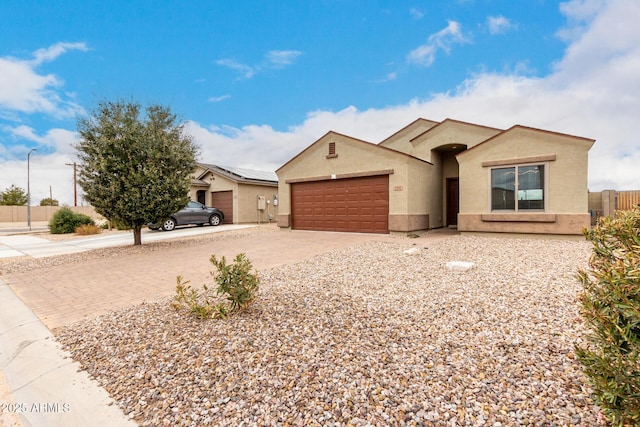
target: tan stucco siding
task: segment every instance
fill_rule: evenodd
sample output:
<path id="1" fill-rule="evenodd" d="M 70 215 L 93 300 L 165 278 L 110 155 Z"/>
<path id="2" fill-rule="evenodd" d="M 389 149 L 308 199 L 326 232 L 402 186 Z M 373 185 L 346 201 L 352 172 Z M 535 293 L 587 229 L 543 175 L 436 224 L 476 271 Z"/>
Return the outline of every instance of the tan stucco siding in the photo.
<path id="1" fill-rule="evenodd" d="M 451 123 L 444 123 L 430 130 L 412 141 L 413 150 L 410 154 L 424 160 L 433 162 L 431 151 L 439 147 L 452 145 L 465 146 L 469 149 L 498 134 L 500 131 L 494 129 L 453 122 Z"/>
<path id="2" fill-rule="evenodd" d="M 222 191 L 234 191 L 234 195 L 237 194 L 238 188 L 238 183 L 218 174 L 214 174 L 210 172 L 200 178 L 204 181 L 210 182 L 209 188 L 203 187 L 192 187 L 189 193 L 191 200 L 197 200 L 197 193 L 200 189 L 205 191 L 205 203 L 207 206 L 211 206 L 212 202 L 211 192 Z M 234 213 L 237 208 L 234 202 Z"/>
<path id="3" fill-rule="evenodd" d="M 277 217 L 277 213 L 278 207 L 273 207 L 274 195 L 278 194 L 278 187 L 272 187 L 248 184 L 240 184 L 238 192 L 234 194 L 234 223 L 242 223 L 269 222 L 270 214 L 274 222 Z M 258 196 L 263 196 L 270 202 L 265 204 L 265 210 L 258 210 Z"/>
<path id="4" fill-rule="evenodd" d="M 508 218 L 501 218 L 495 221 L 486 219 L 480 214 L 459 214 L 458 219 L 458 230 L 462 232 L 468 231 L 477 232 L 504 233 L 543 234 L 568 235 L 580 235 L 583 229 L 590 226 L 590 214 L 556 214 L 551 216 L 554 218 L 541 220 L 534 217 L 529 220 L 508 221 Z"/>
<path id="5" fill-rule="evenodd" d="M 290 193 L 291 181 L 333 179 L 382 174 L 389 174 L 389 204 L 390 228 L 392 229 L 398 218 L 402 217 L 401 223 L 407 225 L 407 215 L 427 215 L 426 196 L 419 182 L 427 179 L 425 169 L 431 165 L 400 153 L 337 134 L 330 133 L 323 137 L 277 171 L 279 179 L 279 225 L 283 227 L 289 226 L 291 207 Z M 331 142 L 335 143 L 335 155 L 330 156 L 328 147 Z"/>
<path id="6" fill-rule="evenodd" d="M 413 146 L 410 141 L 416 137 L 438 124 L 437 122 L 429 121 L 420 119 L 414 122 L 383 141 L 379 145 L 412 155 L 413 150 Z"/>
<path id="7" fill-rule="evenodd" d="M 482 165 L 494 161 L 513 161 L 513 164 L 521 164 L 529 159 L 542 158 L 546 156 L 554 156 L 556 160 L 537 162 L 547 165 L 545 172 L 547 181 L 547 210 L 551 212 L 582 213 L 587 212 L 587 161 L 589 145 L 581 141 L 577 142 L 573 139 L 553 134 L 538 133 L 517 129 L 506 137 L 498 137 L 485 146 L 458 155 L 460 166 L 460 188 L 461 200 L 460 213 L 485 212 L 490 211 L 490 166 Z"/>
<path id="8" fill-rule="evenodd" d="M 233 208 L 232 223 L 245 223 L 268 222 L 270 214 L 274 222 L 277 215 L 277 208 L 273 204 L 273 196 L 278 194 L 277 184 L 263 185 L 238 182 L 227 177 L 210 171 L 205 174 L 205 169 L 198 167 L 194 173 L 193 177 L 210 183 L 208 187 L 198 186 L 193 186 L 190 190 L 189 195 L 192 200 L 197 200 L 197 191 L 205 191 L 205 205 L 212 206 L 212 192 L 231 191 L 232 193 Z M 259 210 L 257 200 L 258 196 L 264 196 L 269 200 L 268 209 Z"/>
<path id="9" fill-rule="evenodd" d="M 393 169 L 389 182 L 390 188 L 401 187 L 406 187 L 406 171 L 404 175 L 396 166 L 392 159 L 398 155 L 390 151 L 378 149 L 374 145 L 356 141 L 338 134 L 329 134 L 316 142 L 292 161 L 286 164 L 278 170 L 280 214 L 290 214 L 290 185 L 286 182 L 291 179 L 305 179 L 312 180 L 320 178 L 325 179 L 334 175 L 339 176 L 363 174 L 373 171 Z M 390 205 L 401 212 L 405 210 L 402 206 L 402 197 L 390 193 Z M 329 151 L 328 146 L 330 142 L 335 143 L 336 153 L 335 157 L 329 157 Z"/>
<path id="10" fill-rule="evenodd" d="M 464 229 L 472 226 L 465 223 L 465 219 L 471 222 L 483 222 L 483 227 L 474 226 L 474 228 L 513 228 L 516 233 L 533 228 L 549 230 L 560 227 L 563 234 L 579 233 L 581 229 L 577 224 L 584 223 L 584 218 L 559 221 L 542 225 L 543 220 L 536 226 L 536 221 L 518 224 L 506 222 L 483 220 L 477 215 L 491 213 L 490 198 L 490 178 L 492 166 L 499 167 L 521 164 L 545 164 L 545 214 L 555 214 L 586 215 L 588 207 L 587 178 L 587 157 L 592 141 L 546 132 L 535 131 L 527 128 L 516 128 L 472 150 L 461 153 L 457 157 L 460 167 L 460 205 L 459 228 Z"/>

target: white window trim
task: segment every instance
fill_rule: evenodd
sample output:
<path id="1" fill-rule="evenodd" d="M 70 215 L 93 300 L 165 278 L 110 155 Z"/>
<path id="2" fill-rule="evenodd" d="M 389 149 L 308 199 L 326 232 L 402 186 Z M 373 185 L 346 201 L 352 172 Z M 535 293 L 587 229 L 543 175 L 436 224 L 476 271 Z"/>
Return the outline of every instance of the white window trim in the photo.
<path id="1" fill-rule="evenodd" d="M 488 212 L 497 213 L 543 213 L 548 212 L 549 194 L 549 177 L 550 173 L 549 162 L 518 163 L 499 165 L 489 167 L 488 182 Z M 544 166 L 544 186 L 543 190 L 544 198 L 544 209 L 533 209 L 519 210 L 517 196 L 515 202 L 515 210 L 504 209 L 496 210 L 492 209 L 492 172 L 494 169 L 517 168 L 527 166 Z M 518 184 L 518 175 L 516 171 L 516 192 L 517 194 Z"/>

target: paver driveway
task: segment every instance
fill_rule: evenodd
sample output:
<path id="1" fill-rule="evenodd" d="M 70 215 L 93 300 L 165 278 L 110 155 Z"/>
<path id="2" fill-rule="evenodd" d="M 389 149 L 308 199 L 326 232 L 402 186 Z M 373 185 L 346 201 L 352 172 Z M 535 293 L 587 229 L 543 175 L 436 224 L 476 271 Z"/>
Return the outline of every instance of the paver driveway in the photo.
<path id="1" fill-rule="evenodd" d="M 6 274 L 1 277 L 48 328 L 52 329 L 111 311 L 170 296 L 174 293 L 177 276 L 182 276 L 196 286 L 211 282 L 210 272 L 212 268 L 209 259 L 212 254 L 232 259 L 239 253 L 244 252 L 258 270 L 303 260 L 319 254 L 368 241 L 398 239 L 392 236 L 373 234 L 313 232 L 276 230 L 274 226 L 262 226 L 259 231 L 240 235 L 226 235 L 175 246 L 159 246 L 152 243 L 144 245 L 135 251 L 110 252 L 112 256 L 102 258 L 90 257 L 82 262 L 35 269 L 27 272 Z M 451 232 L 428 232 L 416 242 L 438 238 Z"/>

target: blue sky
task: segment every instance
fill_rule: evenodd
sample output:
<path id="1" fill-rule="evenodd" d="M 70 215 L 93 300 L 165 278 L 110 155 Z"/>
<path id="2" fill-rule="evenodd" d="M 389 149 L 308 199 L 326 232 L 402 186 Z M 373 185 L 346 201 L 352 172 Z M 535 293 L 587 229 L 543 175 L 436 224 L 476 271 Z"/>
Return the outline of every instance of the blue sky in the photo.
<path id="1" fill-rule="evenodd" d="M 188 129 L 202 148 L 200 161 L 272 171 L 331 129 L 376 143 L 419 117 L 435 120 L 450 118 L 503 128 L 521 124 L 597 139 L 590 155 L 590 189 L 640 189 L 640 144 L 634 130 L 640 116 L 640 3 L 636 0 L 577 0 L 562 2 L 545 0 L 353 1 L 349 0 L 269 1 L 56 1 L 5 0 L 0 3 L 0 141 L 0 190 L 14 184 L 26 188 L 26 153 L 33 147 L 31 182 L 34 204 L 51 192 L 63 203 L 72 204 L 72 169 L 64 163 L 73 162 L 76 122 L 102 99 L 120 99 L 168 105 L 188 124 Z"/>

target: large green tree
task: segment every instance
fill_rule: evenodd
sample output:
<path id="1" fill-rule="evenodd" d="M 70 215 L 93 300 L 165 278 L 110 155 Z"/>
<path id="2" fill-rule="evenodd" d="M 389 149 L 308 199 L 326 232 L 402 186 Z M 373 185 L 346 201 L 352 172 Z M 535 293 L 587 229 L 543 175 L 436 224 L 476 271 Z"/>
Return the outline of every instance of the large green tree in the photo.
<path id="1" fill-rule="evenodd" d="M 28 199 L 27 195 L 22 188 L 18 187 L 14 185 L 12 185 L 4 191 L 0 193 L 0 205 L 17 206 L 22 206 L 28 204 Z"/>
<path id="2" fill-rule="evenodd" d="M 76 145 L 79 159 L 79 174 L 78 181 L 85 193 L 85 199 L 104 217 L 133 230 L 135 246 L 141 244 L 141 228 L 148 223 L 161 221 L 187 205 L 190 186 L 190 176 L 195 168 L 195 160 L 198 149 L 190 136 L 185 133 L 184 126 L 167 106 L 149 105 L 143 114 L 140 104 L 131 102 L 102 100 L 91 115 L 78 121 L 79 141 Z"/>

